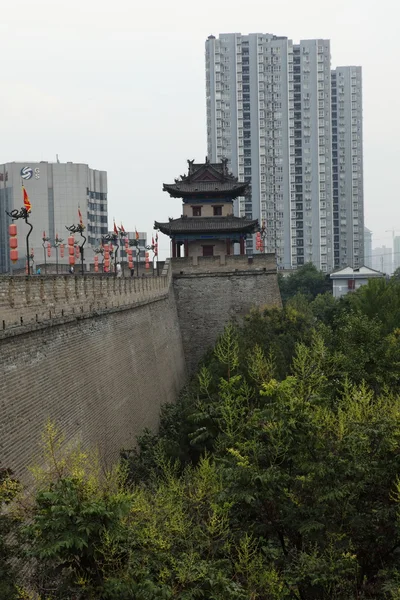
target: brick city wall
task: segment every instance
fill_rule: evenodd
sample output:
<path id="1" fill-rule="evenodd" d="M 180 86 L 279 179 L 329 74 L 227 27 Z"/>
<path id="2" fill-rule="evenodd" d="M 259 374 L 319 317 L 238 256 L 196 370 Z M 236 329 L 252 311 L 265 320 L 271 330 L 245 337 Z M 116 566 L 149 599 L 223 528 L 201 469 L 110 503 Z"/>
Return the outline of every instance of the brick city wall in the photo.
<path id="1" fill-rule="evenodd" d="M 232 318 L 241 318 L 255 306 L 281 306 L 281 299 L 278 284 L 276 267 L 274 255 L 255 255 L 250 261 L 247 256 L 201 257 L 197 258 L 197 264 L 193 264 L 191 257 L 172 260 L 173 274 L 173 283 L 182 337 L 184 352 L 189 373 L 193 373 L 205 352 L 212 347 L 228 321 Z"/>
<path id="2" fill-rule="evenodd" d="M 1 401 L 0 438 L 0 463 L 14 470 L 23 480 L 27 480 L 27 467 L 40 460 L 40 440 L 45 422 L 49 419 L 54 420 L 70 442 L 80 441 L 85 448 L 97 446 L 105 462 L 116 460 L 119 450 L 135 446 L 135 436 L 146 427 L 156 430 L 158 424 L 160 405 L 166 402 L 174 402 L 186 379 L 186 371 L 175 301 L 167 268 L 167 276 L 148 281 L 86 279 L 80 278 L 36 278 L 29 281 L 24 278 L 2 278 L 0 315 L 5 326 L 0 335 L 0 394 Z"/>
<path id="3" fill-rule="evenodd" d="M 158 297 L 164 297 L 170 285 L 170 274 L 167 270 L 168 275 L 161 277 L 137 277 L 117 278 L 110 276 L 95 275 L 82 277 L 67 275 L 62 276 L 50 275 L 44 276 L 24 277 L 0 276 L 0 339 L 9 331 L 21 326 L 44 323 L 69 316 L 83 316 L 128 306 Z"/>

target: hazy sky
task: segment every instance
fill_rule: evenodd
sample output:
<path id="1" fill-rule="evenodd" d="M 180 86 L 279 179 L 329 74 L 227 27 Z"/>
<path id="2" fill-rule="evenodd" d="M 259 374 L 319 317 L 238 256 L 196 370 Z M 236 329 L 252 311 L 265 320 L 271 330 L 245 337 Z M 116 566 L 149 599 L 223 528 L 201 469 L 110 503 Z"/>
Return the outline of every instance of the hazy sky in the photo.
<path id="1" fill-rule="evenodd" d="M 392 0 L 287 1 L 261 3 L 254 0 L 222 2 L 204 0 L 192 3 L 181 0 L 142 2 L 91 0 L 71 0 L 62 3 L 51 0 L 13 0 L 2 6 L 0 21 L 0 54 L 1 68 L 0 91 L 0 162 L 54 160 L 57 152 L 61 161 L 85 162 L 93 168 L 108 170 L 109 198 L 109 215 L 124 223 L 125 228 L 147 231 L 151 235 L 153 221 L 181 215 L 180 201 L 162 192 L 162 185 L 185 171 L 187 158 L 205 159 L 206 147 L 204 43 L 208 35 L 224 32 L 267 32 L 294 39 L 331 38 L 332 65 L 359 65 L 363 66 L 364 123 L 365 224 L 374 232 L 373 245 L 391 245 L 391 235 L 384 230 L 400 227 L 399 185 L 395 183 L 399 170 L 400 119 L 399 114 L 400 82 L 398 20 L 396 16 L 398 3 Z M 161 250 L 168 251 L 168 239 L 163 236 Z"/>

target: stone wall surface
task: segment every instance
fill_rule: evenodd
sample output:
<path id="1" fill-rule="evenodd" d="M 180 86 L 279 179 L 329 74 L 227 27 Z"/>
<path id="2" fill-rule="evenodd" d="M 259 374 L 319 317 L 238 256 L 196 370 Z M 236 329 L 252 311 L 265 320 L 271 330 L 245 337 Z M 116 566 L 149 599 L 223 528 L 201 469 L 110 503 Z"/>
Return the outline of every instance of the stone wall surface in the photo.
<path id="1" fill-rule="evenodd" d="M 74 316 L 93 314 L 135 304 L 158 297 L 163 297 L 169 289 L 171 273 L 167 271 L 167 275 L 162 277 L 137 277 L 117 278 L 110 276 L 95 275 L 82 277 L 67 275 L 61 276 L 53 275 L 28 277 L 22 276 L 18 277 L 0 276 L 0 340 L 2 333 L 19 326 L 46 322 L 59 318 Z"/>
<path id="2" fill-rule="evenodd" d="M 226 256 L 223 264 L 219 262 L 220 257 L 200 257 L 196 266 L 190 258 L 176 259 L 172 260 L 173 272 L 173 282 L 183 343 L 184 352 L 189 373 L 193 373 L 205 352 L 214 345 L 217 338 L 222 332 L 225 325 L 231 318 L 241 318 L 250 312 L 253 307 L 281 306 L 281 302 L 274 255 L 259 255 L 250 260 L 246 256 Z"/>
<path id="3" fill-rule="evenodd" d="M 108 463 L 116 459 L 121 449 L 135 446 L 135 436 L 146 427 L 157 430 L 160 406 L 166 402 L 174 402 L 186 379 L 186 370 L 174 295 L 167 276 L 158 281 L 138 283 L 139 288 L 118 280 L 93 284 L 77 278 L 37 281 L 29 286 L 30 297 L 27 303 L 27 281 L 16 282 L 12 285 L 14 310 L 23 316 L 23 325 L 5 328 L 0 337 L 0 463 L 14 470 L 23 480 L 27 480 L 27 467 L 40 460 L 40 438 L 47 419 L 55 421 L 69 442 L 81 442 L 84 448 L 97 446 L 104 461 Z M 117 286 L 116 293 L 100 294 L 101 286 Z M 48 299 L 41 305 L 41 288 Z M 52 311 L 52 318 L 47 318 L 46 311 Z M 4 320 L 4 303 L 0 312 Z"/>

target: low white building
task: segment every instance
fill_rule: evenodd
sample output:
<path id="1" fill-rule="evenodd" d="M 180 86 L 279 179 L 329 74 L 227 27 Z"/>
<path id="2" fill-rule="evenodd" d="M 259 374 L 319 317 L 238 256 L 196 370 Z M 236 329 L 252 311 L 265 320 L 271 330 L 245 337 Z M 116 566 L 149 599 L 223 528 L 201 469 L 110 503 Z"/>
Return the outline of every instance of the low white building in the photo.
<path id="1" fill-rule="evenodd" d="M 363 285 L 366 285 L 370 279 L 385 278 L 385 274 L 365 266 L 362 267 L 353 269 L 352 267 L 346 267 L 334 272 L 330 275 L 333 285 L 333 296 L 336 298 L 342 297 L 348 293 L 354 291 Z"/>

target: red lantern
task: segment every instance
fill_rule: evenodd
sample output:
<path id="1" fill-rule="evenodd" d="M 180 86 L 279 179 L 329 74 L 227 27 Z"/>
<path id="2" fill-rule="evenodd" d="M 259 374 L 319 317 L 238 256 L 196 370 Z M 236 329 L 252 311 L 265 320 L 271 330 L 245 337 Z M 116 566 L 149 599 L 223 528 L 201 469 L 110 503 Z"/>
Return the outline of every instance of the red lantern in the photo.
<path id="1" fill-rule="evenodd" d="M 64 258 L 64 244 L 61 244 L 60 247 L 60 257 L 63 258 Z"/>
<path id="2" fill-rule="evenodd" d="M 145 268 L 148 269 L 150 268 L 149 259 L 149 252 L 145 252 Z"/>
<path id="3" fill-rule="evenodd" d="M 95 255 L 94 258 L 94 263 L 98 263 L 98 259 L 99 260 L 97 255 Z"/>
<path id="4" fill-rule="evenodd" d="M 51 245 L 49 242 L 47 248 L 47 253 L 48 257 L 51 257 Z"/>
<path id="5" fill-rule="evenodd" d="M 95 262 L 94 267 L 94 271 L 97 272 L 98 272 L 99 268 L 98 264 L 99 263 Z"/>
<path id="6" fill-rule="evenodd" d="M 18 241 L 16 236 L 17 234 L 17 228 L 15 224 L 10 224 L 9 227 L 9 233 L 10 237 L 9 241 L 10 251 L 10 258 L 13 263 L 15 263 L 18 259 L 18 251 L 17 249 L 18 245 Z"/>
<path id="7" fill-rule="evenodd" d="M 74 246 L 75 240 L 76 239 L 72 236 L 68 237 L 68 245 L 70 246 Z"/>
<path id="8" fill-rule="evenodd" d="M 80 254 L 80 248 L 77 244 L 77 246 L 75 246 L 75 254 L 76 258 L 79 258 Z"/>
<path id="9" fill-rule="evenodd" d="M 74 256 L 75 250 L 74 251 L 74 246 L 70 246 L 69 245 L 68 250 L 70 256 Z"/>
<path id="10" fill-rule="evenodd" d="M 69 258 L 69 263 L 72 267 L 75 263 L 75 257 L 72 255 L 70 255 Z"/>

